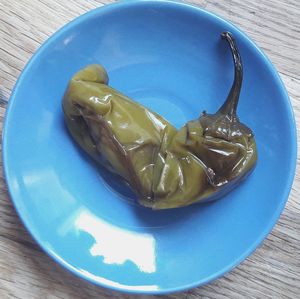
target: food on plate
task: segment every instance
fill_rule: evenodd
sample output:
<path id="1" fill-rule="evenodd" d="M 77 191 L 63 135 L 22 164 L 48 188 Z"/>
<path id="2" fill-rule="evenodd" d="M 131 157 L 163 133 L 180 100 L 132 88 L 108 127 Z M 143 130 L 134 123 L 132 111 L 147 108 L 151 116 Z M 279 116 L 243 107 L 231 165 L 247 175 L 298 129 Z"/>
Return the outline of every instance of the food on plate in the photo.
<path id="1" fill-rule="evenodd" d="M 224 31 L 221 35 L 228 43 L 232 53 L 234 65 L 234 81 L 226 100 L 215 114 L 209 114 L 205 112 L 197 119 L 187 122 L 182 128 L 178 130 L 160 115 L 125 96 L 108 85 L 108 74 L 101 65 L 90 65 L 76 73 L 71 79 L 63 99 L 63 108 L 66 124 L 73 138 L 92 158 L 111 171 L 118 174 L 127 182 L 137 195 L 140 204 L 154 209 L 165 209 L 185 206 L 197 202 L 203 202 L 216 199 L 228 192 L 240 183 L 253 169 L 256 164 L 257 154 L 255 139 L 252 130 L 238 120 L 237 109 L 242 84 L 243 74 L 242 61 L 235 41 L 231 33 Z"/>

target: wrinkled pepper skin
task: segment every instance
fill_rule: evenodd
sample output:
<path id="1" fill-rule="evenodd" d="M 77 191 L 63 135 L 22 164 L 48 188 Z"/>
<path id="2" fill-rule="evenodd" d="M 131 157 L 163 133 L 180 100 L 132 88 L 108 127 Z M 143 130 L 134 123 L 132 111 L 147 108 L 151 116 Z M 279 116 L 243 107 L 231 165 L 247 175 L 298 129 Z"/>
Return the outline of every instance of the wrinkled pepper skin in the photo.
<path id="1" fill-rule="evenodd" d="M 248 175 L 255 166 L 257 158 L 256 146 L 254 136 L 251 130 L 240 122 L 236 113 L 242 82 L 242 62 L 233 37 L 229 32 L 223 32 L 222 36 L 228 43 L 232 52 L 235 69 L 234 83 L 225 102 L 215 115 L 204 112 L 198 119 L 190 121 L 178 130 L 162 117 L 108 86 L 108 76 L 102 65 L 90 65 L 75 74 L 70 81 L 63 99 L 63 108 L 66 124 L 75 141 L 93 158 L 111 171 L 120 175 L 131 187 L 137 195 L 140 204 L 155 209 L 161 209 L 174 208 L 189 205 L 195 202 L 202 202 L 219 198 L 238 185 L 240 181 Z"/>

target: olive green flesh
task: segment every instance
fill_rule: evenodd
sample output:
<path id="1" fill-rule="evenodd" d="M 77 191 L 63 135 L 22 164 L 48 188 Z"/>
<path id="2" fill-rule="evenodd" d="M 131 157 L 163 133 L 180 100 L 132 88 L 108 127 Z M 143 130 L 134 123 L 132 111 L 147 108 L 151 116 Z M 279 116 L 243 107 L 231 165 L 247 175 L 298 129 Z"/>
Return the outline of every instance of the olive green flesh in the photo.
<path id="1" fill-rule="evenodd" d="M 70 81 L 63 99 L 63 108 L 67 127 L 75 140 L 91 157 L 126 180 L 137 195 L 140 204 L 155 209 L 163 209 L 181 207 L 197 202 L 215 198 L 236 186 L 254 168 L 257 158 L 255 141 L 251 131 L 236 118 L 229 120 L 226 114 L 219 113 L 212 115 L 204 114 L 198 119 L 190 121 L 178 130 L 161 116 L 125 96 L 107 85 L 108 77 L 102 66 L 98 65 L 91 65 L 77 73 Z"/>

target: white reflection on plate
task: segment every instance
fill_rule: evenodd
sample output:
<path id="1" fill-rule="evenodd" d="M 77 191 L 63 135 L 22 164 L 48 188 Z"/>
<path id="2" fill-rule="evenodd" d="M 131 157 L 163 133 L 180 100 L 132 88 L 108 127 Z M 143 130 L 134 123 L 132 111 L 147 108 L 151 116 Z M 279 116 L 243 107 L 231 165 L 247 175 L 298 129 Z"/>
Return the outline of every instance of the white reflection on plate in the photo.
<path id="1" fill-rule="evenodd" d="M 130 261 L 138 267 L 141 272 L 152 273 L 156 271 L 155 248 L 155 240 L 152 235 L 145 233 L 140 233 L 120 228 L 109 223 L 97 217 L 87 210 L 82 210 L 76 219 L 74 224 L 77 231 L 83 231 L 91 235 L 95 241 L 95 242 L 90 249 L 91 256 L 102 256 L 105 264 L 123 264 L 127 261 Z"/>
<path id="2" fill-rule="evenodd" d="M 107 279 L 103 277 L 97 276 L 85 270 L 76 268 L 72 266 L 72 265 L 68 263 L 53 251 L 50 244 L 46 244 L 50 247 L 49 251 L 53 256 L 55 258 L 61 263 L 75 272 L 78 272 L 89 279 L 96 281 L 104 285 L 108 285 L 112 287 L 119 288 L 126 290 L 135 290 L 148 291 L 159 290 L 159 287 L 156 285 L 127 285 Z"/>

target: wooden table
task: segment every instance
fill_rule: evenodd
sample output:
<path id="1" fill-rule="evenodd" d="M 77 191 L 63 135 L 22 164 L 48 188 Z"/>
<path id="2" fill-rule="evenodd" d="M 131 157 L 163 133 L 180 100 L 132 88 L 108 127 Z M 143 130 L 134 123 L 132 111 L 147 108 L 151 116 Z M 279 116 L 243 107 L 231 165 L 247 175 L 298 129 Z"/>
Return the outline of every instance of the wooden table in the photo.
<path id="1" fill-rule="evenodd" d="M 300 189 L 300 172 L 298 168 L 290 198 L 278 223 L 259 249 L 238 267 L 220 279 L 203 287 L 186 292 L 162 297 L 169 298 L 300 298 L 300 207 L 299 203 Z M 47 256 L 32 239 L 22 225 L 11 203 L 2 173 L 0 179 L 0 298 L 47 298 L 51 299 L 60 298 L 132 298 L 137 297 L 107 290 L 88 283 L 69 273 Z M 300 0 L 277 0 L 273 1 L 261 0 L 239 0 L 217 1 L 193 0 L 194 3 L 233 22 L 251 37 L 267 54 L 279 72 L 288 90 L 294 109 L 297 122 L 300 117 Z M 6 104 L 16 80 L 25 64 L 39 46 L 43 42 L 60 27 L 82 13 L 112 1 L 82 0 L 63 1 L 57 0 L 0 0 L 0 123 L 2 127 Z M 156 296 L 139 296 L 139 298 L 153 298 Z"/>

